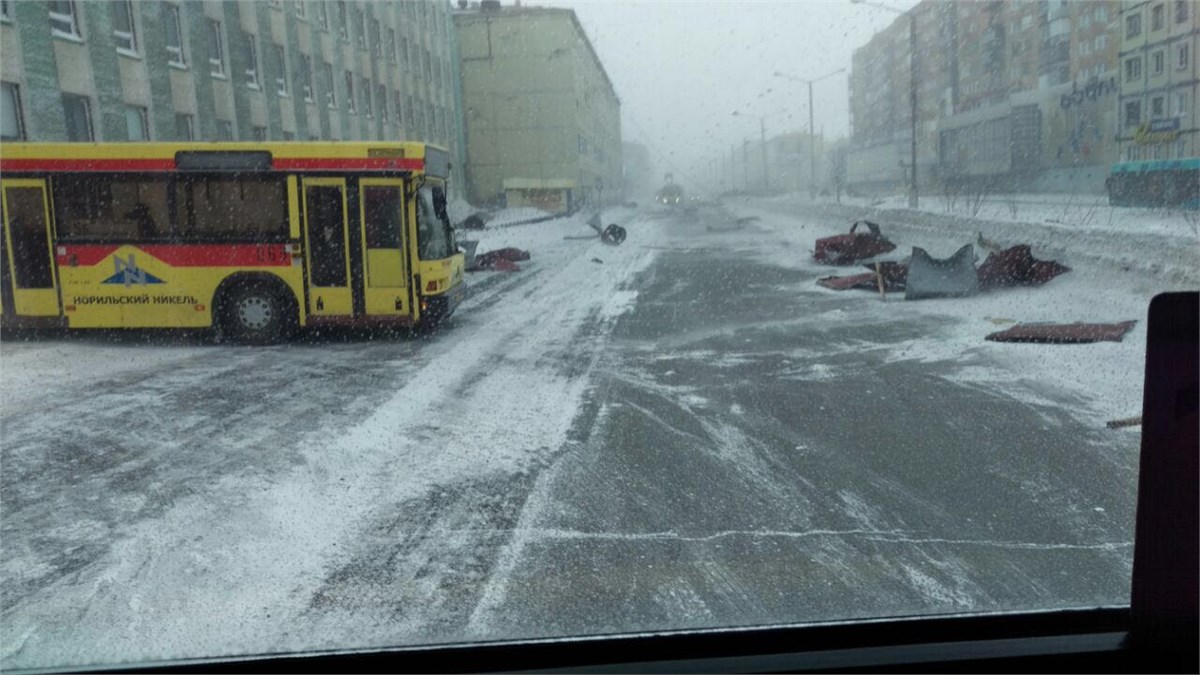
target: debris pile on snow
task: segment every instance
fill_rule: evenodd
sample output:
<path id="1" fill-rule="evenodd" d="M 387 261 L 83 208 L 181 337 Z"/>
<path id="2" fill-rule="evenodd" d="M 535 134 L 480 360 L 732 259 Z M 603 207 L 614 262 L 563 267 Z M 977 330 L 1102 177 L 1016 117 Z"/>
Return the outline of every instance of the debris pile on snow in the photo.
<path id="1" fill-rule="evenodd" d="M 1067 324 L 1045 323 L 1034 323 L 1018 324 L 1006 330 L 990 334 L 985 337 L 987 341 L 1068 344 L 1083 344 L 1104 341 L 1120 342 L 1126 334 L 1132 329 L 1136 322 L 1131 320 L 1112 324 L 1094 323 L 1075 323 Z"/>
<path id="2" fill-rule="evenodd" d="M 476 255 L 467 268 L 468 271 L 481 271 L 485 270 L 498 271 L 520 271 L 520 267 L 515 263 L 530 260 L 531 256 L 529 252 L 515 247 L 507 247 Z"/>
<path id="3" fill-rule="evenodd" d="M 837 235 L 818 239 L 815 246 L 813 256 L 818 262 L 837 265 L 850 264 L 892 251 L 896 248 L 895 244 L 883 236 L 878 225 L 873 222 L 862 220 L 853 223 L 848 234 Z M 867 232 L 858 231 L 859 225 L 867 227 Z"/>

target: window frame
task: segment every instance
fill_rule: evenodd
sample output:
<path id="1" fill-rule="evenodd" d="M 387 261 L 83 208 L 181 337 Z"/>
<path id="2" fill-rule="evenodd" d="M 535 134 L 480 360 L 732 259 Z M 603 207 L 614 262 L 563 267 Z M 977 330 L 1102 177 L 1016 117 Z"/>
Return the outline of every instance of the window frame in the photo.
<path id="1" fill-rule="evenodd" d="M 329 32 L 329 16 L 328 9 L 326 5 L 326 0 L 314 0 L 316 11 L 317 25 L 320 30 L 324 32 Z"/>
<path id="2" fill-rule="evenodd" d="M 1166 61 L 1165 50 L 1159 49 L 1152 53 L 1151 58 L 1152 65 L 1151 72 L 1153 76 L 1161 75 L 1165 70 L 1165 65 Z"/>
<path id="3" fill-rule="evenodd" d="M 1188 10 L 1190 0 L 1175 0 L 1174 22 L 1178 24 L 1187 22 L 1190 14 Z"/>
<path id="4" fill-rule="evenodd" d="M 113 36 L 118 43 L 116 47 L 116 53 L 131 57 L 140 58 L 136 20 L 133 0 L 117 0 L 110 5 L 113 13 Z M 129 24 L 128 31 L 116 29 L 115 15 L 118 7 L 124 7 L 127 14 Z"/>
<path id="5" fill-rule="evenodd" d="M 353 11 L 356 26 L 355 37 L 355 42 L 358 49 L 362 51 L 368 51 L 368 43 L 366 13 L 361 6 L 356 6 Z"/>
<path id="6" fill-rule="evenodd" d="M 16 136 L 10 137 L 6 137 L 0 136 L 0 140 L 9 141 L 22 141 L 26 139 L 26 129 L 23 117 L 23 110 L 21 98 L 20 86 L 18 83 L 6 81 L 0 81 L 0 97 L 6 92 L 10 93 L 14 115 L 14 119 L 16 130 Z M 0 98 L 0 106 L 4 101 Z"/>
<path id="7" fill-rule="evenodd" d="M 53 0 L 57 2 L 66 3 L 67 14 L 51 8 L 47 10 L 50 23 L 52 37 L 80 42 L 84 39 L 80 30 L 76 0 Z"/>
<path id="8" fill-rule="evenodd" d="M 306 8 L 306 0 L 293 0 L 294 14 L 297 20 L 304 21 L 308 20 Z"/>
<path id="9" fill-rule="evenodd" d="M 327 87 L 325 94 L 325 99 L 326 107 L 331 110 L 337 109 L 338 106 L 336 92 L 336 79 L 332 62 L 322 60 L 323 72 L 325 76 Z"/>
<path id="10" fill-rule="evenodd" d="M 257 46 L 258 38 L 256 34 L 243 32 L 243 36 L 246 40 L 247 56 L 249 63 L 244 73 L 247 77 L 246 86 L 251 89 L 257 91 L 261 91 L 261 70 L 260 59 Z"/>
<path id="11" fill-rule="evenodd" d="M 166 47 L 168 54 L 168 66 L 186 70 L 189 66 L 186 54 L 182 19 L 180 6 L 172 3 L 163 2 L 160 6 L 168 12 L 166 19 L 173 24 L 175 34 L 178 39 L 178 45 L 171 45 L 169 39 L 171 30 L 167 30 L 167 38 Z"/>
<path id="12" fill-rule="evenodd" d="M 302 95 L 303 99 L 306 103 L 315 103 L 315 84 L 312 55 L 301 52 L 301 65 L 303 69 Z"/>
<path id="13" fill-rule="evenodd" d="M 14 0 L 0 0 L 0 23 L 9 23 L 12 21 L 11 10 L 11 4 Z"/>
<path id="14" fill-rule="evenodd" d="M 357 114 L 357 103 L 354 90 L 354 73 L 347 69 L 344 74 L 346 89 L 347 112 L 350 114 Z"/>
<path id="15" fill-rule="evenodd" d="M 70 122 L 72 116 L 68 113 L 67 106 L 68 101 L 82 103 L 82 111 L 87 129 L 87 139 L 81 139 L 69 138 L 74 125 L 69 122 L 67 126 L 68 135 L 67 142 L 95 142 L 96 140 L 94 117 L 92 111 L 91 101 L 89 97 L 76 94 L 64 93 L 61 95 L 64 111 L 64 119 Z"/>
<path id="16" fill-rule="evenodd" d="M 1150 23 L 1151 25 L 1150 32 L 1155 32 L 1163 29 L 1166 25 L 1166 10 L 1164 1 L 1150 7 Z"/>
<path id="17" fill-rule="evenodd" d="M 217 119 L 218 140 L 227 141 L 231 141 L 236 140 L 236 131 L 231 120 Z"/>
<path id="18" fill-rule="evenodd" d="M 1142 32 L 1140 9 L 1134 13 L 1132 13 L 1125 17 L 1125 39 L 1131 39 L 1140 36 Z"/>
<path id="19" fill-rule="evenodd" d="M 207 27 L 206 40 L 208 51 L 208 60 L 210 67 L 209 75 L 218 79 L 227 79 L 227 69 L 225 63 L 226 53 L 222 21 L 217 19 L 206 18 Z M 212 52 L 215 43 L 217 53 L 215 57 Z"/>
<path id="20" fill-rule="evenodd" d="M 145 106 L 131 105 L 126 105 L 124 108 L 124 115 L 127 131 L 129 127 L 131 113 L 136 115 L 142 138 L 138 139 L 129 138 L 129 142 L 147 142 L 152 140 L 148 114 L 148 110 Z"/>
<path id="21" fill-rule="evenodd" d="M 1190 42 L 1186 40 L 1180 42 L 1179 46 L 1177 47 L 1176 66 L 1176 70 L 1185 70 L 1189 68 L 1191 59 L 1190 52 Z"/>
<path id="22" fill-rule="evenodd" d="M 195 132 L 195 116 L 189 113 L 179 112 L 175 112 L 175 133 L 177 141 L 182 142 L 188 142 L 195 141 L 196 137 Z M 187 138 L 179 138 L 180 124 L 181 121 L 185 122 L 187 134 Z"/>
<path id="23" fill-rule="evenodd" d="M 1142 122 L 1141 107 L 1141 99 L 1137 99 L 1124 102 L 1123 109 L 1123 127 L 1127 129 L 1139 126 Z M 1129 114 L 1132 110 L 1135 114 L 1133 115 Z"/>
<path id="24" fill-rule="evenodd" d="M 374 119 L 374 107 L 372 101 L 373 92 L 370 80 L 366 76 L 360 77 L 360 91 L 362 98 L 362 106 L 366 119 Z"/>
<path id="25" fill-rule="evenodd" d="M 338 31 L 340 40 L 347 43 L 350 41 L 349 30 L 349 12 L 346 4 L 346 0 L 336 0 L 336 5 L 338 17 Z"/>
<path id="26" fill-rule="evenodd" d="M 272 47 L 276 63 L 279 69 L 275 79 L 276 85 L 276 92 L 279 97 L 288 98 L 291 96 L 288 84 L 289 82 L 286 50 L 286 46 L 276 43 L 272 43 Z"/>

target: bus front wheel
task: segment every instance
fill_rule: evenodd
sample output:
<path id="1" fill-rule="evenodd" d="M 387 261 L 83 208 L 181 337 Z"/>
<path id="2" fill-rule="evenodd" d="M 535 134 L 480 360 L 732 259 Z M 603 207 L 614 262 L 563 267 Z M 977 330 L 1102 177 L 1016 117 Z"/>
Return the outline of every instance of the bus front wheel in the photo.
<path id="1" fill-rule="evenodd" d="M 226 292 L 220 305 L 220 330 L 225 337 L 242 344 L 271 344 L 286 338 L 292 331 L 296 323 L 294 308 L 282 291 L 273 284 L 255 281 L 236 284 Z"/>

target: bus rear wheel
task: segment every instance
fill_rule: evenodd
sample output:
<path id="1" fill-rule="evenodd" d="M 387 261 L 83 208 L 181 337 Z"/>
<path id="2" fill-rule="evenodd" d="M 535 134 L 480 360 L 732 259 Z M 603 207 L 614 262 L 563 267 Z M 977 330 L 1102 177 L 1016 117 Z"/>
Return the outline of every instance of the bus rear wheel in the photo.
<path id="1" fill-rule="evenodd" d="M 296 319 L 293 304 L 272 284 L 254 281 L 239 284 L 225 293 L 220 306 L 220 328 L 223 335 L 235 342 L 243 344 L 270 344 L 278 342 L 289 336 L 295 328 Z"/>

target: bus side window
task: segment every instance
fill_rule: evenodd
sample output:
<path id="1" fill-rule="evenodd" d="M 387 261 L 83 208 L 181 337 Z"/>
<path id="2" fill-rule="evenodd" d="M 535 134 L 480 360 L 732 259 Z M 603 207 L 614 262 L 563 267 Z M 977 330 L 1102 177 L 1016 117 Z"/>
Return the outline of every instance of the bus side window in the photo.
<path id="1" fill-rule="evenodd" d="M 107 240 L 122 241 L 155 240 L 169 235 L 171 221 L 168 196 L 168 181 L 166 177 L 104 174 L 86 174 L 82 175 L 60 175 L 53 178 L 53 192 L 56 211 L 56 226 L 59 237 L 66 240 Z"/>
<path id="2" fill-rule="evenodd" d="M 288 221 L 285 177 L 247 178 L 236 176 L 212 175 L 192 177 L 179 182 L 180 238 L 197 240 L 268 241 L 285 241 L 288 234 Z"/>

